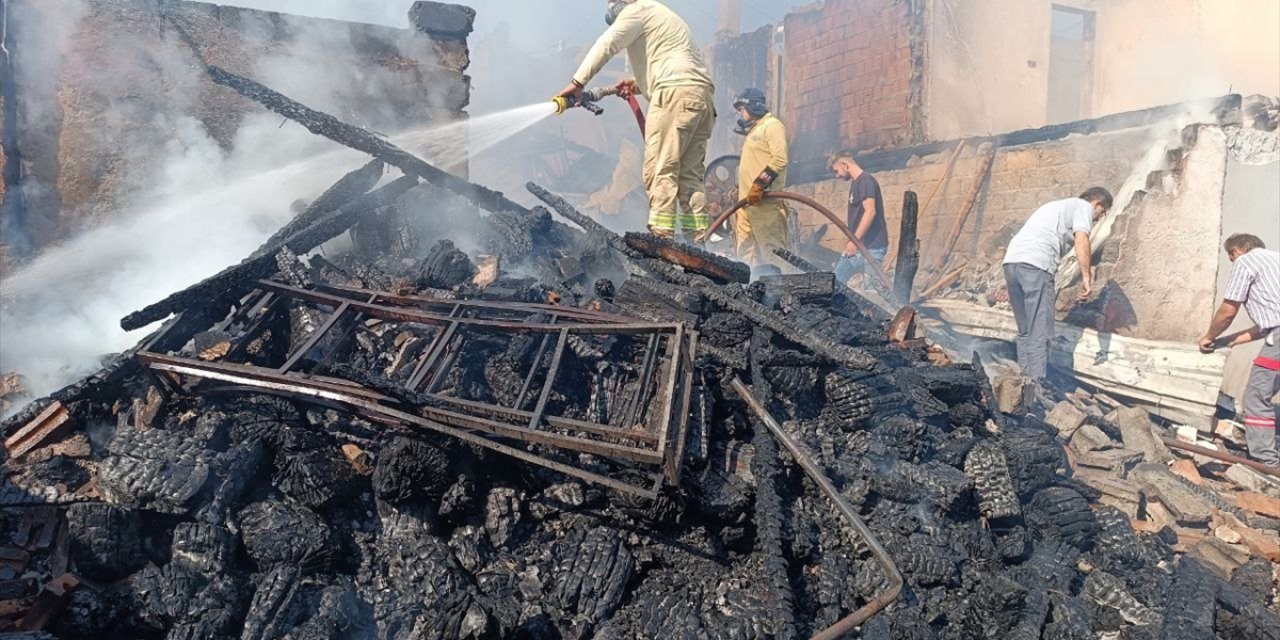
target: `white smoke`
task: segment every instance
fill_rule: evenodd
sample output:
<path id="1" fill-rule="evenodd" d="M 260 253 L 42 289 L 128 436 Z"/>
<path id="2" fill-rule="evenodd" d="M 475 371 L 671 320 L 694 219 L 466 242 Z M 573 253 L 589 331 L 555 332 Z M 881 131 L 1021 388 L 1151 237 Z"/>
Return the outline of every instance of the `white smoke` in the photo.
<path id="1" fill-rule="evenodd" d="M 105 220 L 42 252 L 39 257 L 0 279 L 0 371 L 19 371 L 28 377 L 30 391 L 41 396 L 97 369 L 100 356 L 132 347 L 144 332 L 126 333 L 118 327 L 120 318 L 242 260 L 292 216 L 291 203 L 316 196 L 339 178 L 368 160 L 365 155 L 344 148 L 266 111 L 251 110 L 228 140 L 212 134 L 197 116 L 203 106 L 186 87 L 195 86 L 201 72 L 189 50 L 173 39 L 161 44 L 133 43 L 175 88 L 164 94 L 173 111 L 151 114 L 153 132 L 138 136 L 122 136 L 118 143 L 121 158 L 139 158 L 138 167 L 154 167 L 152 174 L 129 173 L 130 183 L 119 187 L 132 205 L 106 212 Z M 375 106 L 396 89 L 388 72 L 361 68 L 346 25 L 298 22 L 289 29 L 294 39 L 261 58 L 251 75 L 286 86 L 288 91 L 318 107 L 339 111 L 351 103 L 346 94 Z M 137 113 L 117 101 L 100 114 L 104 122 L 135 122 Z M 436 62 L 405 33 L 405 41 L 392 44 L 414 49 L 397 53 L 429 66 Z M 374 121 L 394 122 L 396 114 L 366 108 L 365 114 Z M 25 45 L 56 62 L 64 51 L 44 51 L 30 42 Z M 99 73 L 113 73 L 117 60 L 102 60 Z M 167 138 L 158 149 L 153 131 L 163 131 Z M 74 36 L 76 24 L 65 23 L 65 30 Z M 49 77 L 61 77 L 52 61 Z M 352 60 L 348 69 L 332 61 Z"/>

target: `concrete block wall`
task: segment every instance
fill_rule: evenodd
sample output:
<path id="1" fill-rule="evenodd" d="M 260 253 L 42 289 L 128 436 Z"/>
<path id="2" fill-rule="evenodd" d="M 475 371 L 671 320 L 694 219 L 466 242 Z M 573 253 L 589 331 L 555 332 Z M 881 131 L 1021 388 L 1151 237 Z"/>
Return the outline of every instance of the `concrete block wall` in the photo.
<path id="1" fill-rule="evenodd" d="M 1098 329 L 1147 339 L 1191 343 L 1201 336 L 1215 307 L 1224 229 L 1224 190 L 1230 153 L 1224 128 L 1216 125 L 1196 125 L 1186 130 L 1182 147 L 1172 151 L 1173 166 L 1149 174 L 1144 187 L 1116 224 L 1114 239 L 1103 250 L 1095 279 L 1103 286 L 1101 303 L 1088 323 Z"/>
<path id="2" fill-rule="evenodd" d="M 1037 207 L 1049 201 L 1077 195 L 1091 186 L 1101 185 L 1117 193 L 1150 147 L 1150 132 L 1144 128 L 1070 138 L 1048 142 L 997 149 L 989 180 L 981 190 L 953 253 L 968 258 L 995 255 Z M 987 150 L 966 145 L 946 184 L 919 220 L 918 233 L 921 245 L 922 266 L 930 265 L 942 246 L 965 199 L 973 185 Z M 903 167 L 873 172 L 884 192 L 891 253 L 896 252 L 903 196 L 909 190 L 917 192 L 922 207 L 943 174 L 951 149 L 928 156 L 911 158 Z M 836 178 L 792 187 L 793 191 L 813 197 L 840 216 L 846 213 L 849 184 Z M 799 215 L 803 227 L 815 227 L 828 223 L 821 215 L 801 208 Z M 840 251 L 844 243 L 842 235 L 832 226 L 824 236 L 823 246 Z"/>

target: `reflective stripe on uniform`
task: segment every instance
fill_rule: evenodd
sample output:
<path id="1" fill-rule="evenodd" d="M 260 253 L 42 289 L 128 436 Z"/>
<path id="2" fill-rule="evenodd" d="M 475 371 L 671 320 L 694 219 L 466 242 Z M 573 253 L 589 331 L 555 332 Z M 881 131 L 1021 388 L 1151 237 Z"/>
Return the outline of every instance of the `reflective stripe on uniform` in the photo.
<path id="1" fill-rule="evenodd" d="M 1245 416 L 1243 423 L 1247 426 L 1257 428 L 1267 428 L 1274 429 L 1276 426 L 1276 422 L 1274 418 L 1269 418 L 1258 416 Z"/>
<path id="2" fill-rule="evenodd" d="M 709 227 L 710 221 L 708 214 L 680 214 L 679 218 L 682 228 L 686 229 L 703 230 Z"/>
<path id="3" fill-rule="evenodd" d="M 710 220 L 708 214 L 684 214 L 658 213 L 650 212 L 647 226 L 664 229 L 675 229 L 677 219 L 684 230 L 703 230 L 709 227 Z"/>
<path id="4" fill-rule="evenodd" d="M 677 216 L 673 213 L 662 213 L 650 212 L 648 220 L 648 226 L 655 228 L 674 230 Z"/>

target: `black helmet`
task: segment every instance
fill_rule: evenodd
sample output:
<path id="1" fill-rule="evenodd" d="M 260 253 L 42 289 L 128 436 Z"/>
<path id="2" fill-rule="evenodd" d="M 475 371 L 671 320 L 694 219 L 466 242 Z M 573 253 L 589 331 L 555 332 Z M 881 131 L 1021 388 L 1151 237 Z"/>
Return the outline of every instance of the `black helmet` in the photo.
<path id="1" fill-rule="evenodd" d="M 739 93 L 733 104 L 735 110 L 740 109 L 745 107 L 748 113 L 754 118 L 759 118 L 764 116 L 769 111 L 767 106 L 765 93 L 761 89 L 755 88 L 748 88 Z"/>
<path id="2" fill-rule="evenodd" d="M 605 20 L 607 25 L 612 26 L 621 12 L 630 2 L 627 0 L 610 0 L 606 10 Z"/>

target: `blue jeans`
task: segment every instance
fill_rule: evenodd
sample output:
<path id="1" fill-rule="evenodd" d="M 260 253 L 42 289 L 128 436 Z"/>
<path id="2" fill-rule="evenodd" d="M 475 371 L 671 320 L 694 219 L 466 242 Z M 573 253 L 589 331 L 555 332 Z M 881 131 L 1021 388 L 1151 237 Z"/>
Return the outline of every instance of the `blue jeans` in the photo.
<path id="1" fill-rule="evenodd" d="M 845 284 L 855 275 L 865 272 L 870 273 L 867 262 L 860 252 L 851 257 L 846 257 L 842 256 L 835 266 L 835 276 L 838 283 Z M 885 248 L 869 248 L 868 252 L 878 260 L 882 262 L 887 252 L 887 247 Z"/>

